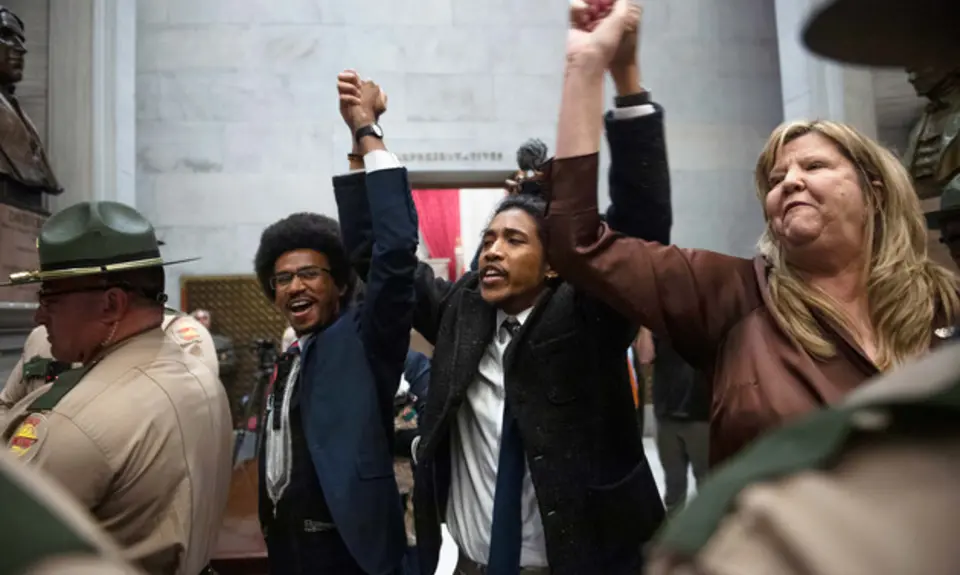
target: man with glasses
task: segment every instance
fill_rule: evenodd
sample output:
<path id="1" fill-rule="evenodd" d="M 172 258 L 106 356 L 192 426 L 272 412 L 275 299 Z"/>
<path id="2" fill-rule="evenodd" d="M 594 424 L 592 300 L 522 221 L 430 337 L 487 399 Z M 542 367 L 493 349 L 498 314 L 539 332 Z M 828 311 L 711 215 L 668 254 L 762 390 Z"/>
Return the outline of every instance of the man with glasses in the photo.
<path id="1" fill-rule="evenodd" d="M 6 412 L 27 395 L 38 388 L 55 380 L 59 374 L 71 368 L 81 366 L 59 361 L 52 355 L 47 329 L 42 325 L 38 325 L 28 336 L 24 344 L 20 359 L 8 377 L 7 381 L 0 393 L 0 423 L 4 419 Z M 192 316 L 170 308 L 164 308 L 164 316 L 162 328 L 172 339 L 179 343 L 184 351 L 196 357 L 208 367 L 215 376 L 219 373 L 219 355 L 215 347 L 213 338 L 204 325 Z"/>
<path id="2" fill-rule="evenodd" d="M 52 356 L 63 362 L 81 366 L 59 374 L 55 380 L 29 393 L 14 407 L 2 429 L 3 441 L 20 462 L 38 466 L 60 482 L 99 522 L 135 564 L 147 572 L 193 575 L 204 571 L 216 541 L 226 503 L 231 471 L 231 420 L 226 394 L 215 375 L 162 329 L 165 303 L 163 266 L 176 262 L 163 261 L 152 225 L 133 208 L 116 202 L 82 202 L 58 212 L 45 223 L 38 238 L 40 269 L 11 275 L 11 284 L 41 283 L 36 321 L 46 329 Z"/>
<path id="3" fill-rule="evenodd" d="M 394 400 L 408 351 L 414 303 L 413 283 L 417 262 L 417 220 L 405 169 L 386 151 L 376 119 L 383 106 L 383 94 L 375 84 L 360 81 L 354 72 L 345 72 L 338 77 L 341 115 L 354 137 L 366 171 L 366 190 L 373 233 L 373 250 L 362 301 L 352 298 L 356 284 L 336 221 L 320 214 L 297 213 L 271 225 L 263 232 L 254 267 L 264 292 L 288 321 L 298 337 L 279 360 L 264 416 L 260 453 L 260 519 L 267 546 L 271 573 L 290 575 L 320 573 L 385 575 L 399 573 L 406 546 L 401 504 L 393 468 Z"/>

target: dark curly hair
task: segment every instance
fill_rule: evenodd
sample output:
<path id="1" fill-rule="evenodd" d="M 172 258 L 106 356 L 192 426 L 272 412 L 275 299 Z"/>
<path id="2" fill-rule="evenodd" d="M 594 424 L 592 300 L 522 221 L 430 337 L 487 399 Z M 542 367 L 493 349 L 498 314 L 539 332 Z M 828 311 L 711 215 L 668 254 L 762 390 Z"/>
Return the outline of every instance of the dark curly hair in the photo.
<path id="1" fill-rule="evenodd" d="M 275 300 L 275 291 L 270 285 L 270 280 L 273 275 L 276 261 L 285 253 L 301 249 L 310 249 L 324 254 L 329 261 L 332 277 L 338 288 L 347 288 L 340 304 L 349 302 L 356 284 L 340 234 L 340 228 L 337 220 L 315 213 L 302 212 L 293 214 L 269 226 L 263 231 L 254 261 L 255 271 L 264 294 L 271 301 Z"/>
<path id="2" fill-rule="evenodd" d="M 543 198 L 537 195 L 520 194 L 516 195 L 506 196 L 497 206 L 490 221 L 499 214 L 510 209 L 519 209 L 527 213 L 535 221 L 537 228 L 537 232 L 543 246 L 546 246 L 546 231 L 545 223 L 546 203 Z"/>

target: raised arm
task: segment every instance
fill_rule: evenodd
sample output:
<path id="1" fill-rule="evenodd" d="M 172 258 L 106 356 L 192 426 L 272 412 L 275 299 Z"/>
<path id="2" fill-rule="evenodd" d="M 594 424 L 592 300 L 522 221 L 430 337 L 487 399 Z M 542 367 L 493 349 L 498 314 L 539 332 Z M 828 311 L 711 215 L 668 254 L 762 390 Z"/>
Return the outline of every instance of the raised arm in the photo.
<path id="1" fill-rule="evenodd" d="M 337 203 L 342 238 L 354 270 L 365 282 L 369 282 L 374 243 L 373 227 L 368 188 L 370 179 L 364 173 L 368 159 L 356 143 L 349 157 L 351 172 L 333 177 L 334 192 Z M 414 282 L 415 304 L 413 315 L 413 327 L 431 343 L 435 344 L 443 302 L 453 283 L 434 277 L 432 268 L 427 263 L 417 262 Z M 399 167 L 399 163 L 394 156 L 385 152 L 378 154 L 375 167 L 384 168 Z"/>
<path id="2" fill-rule="evenodd" d="M 611 13 L 598 23 L 580 9 L 573 8 L 557 140 L 557 151 L 547 186 L 551 201 L 547 219 L 548 249 L 551 265 L 567 280 L 602 300 L 635 323 L 668 336 L 692 365 L 707 367 L 727 330 L 761 301 L 752 261 L 704 251 L 686 250 L 630 238 L 611 231 L 600 219 L 597 208 L 598 153 L 602 128 L 603 73 L 624 31 L 639 24 L 639 8 L 625 0 L 616 0 Z M 613 194 L 618 204 L 612 213 L 623 210 L 624 215 L 639 208 L 624 194 Z"/>
<path id="3" fill-rule="evenodd" d="M 365 186 L 372 237 L 372 249 L 364 299 L 360 315 L 360 333 L 378 380 L 384 387 L 381 394 L 386 404 L 392 406 L 392 399 L 400 380 L 409 343 L 414 301 L 414 279 L 417 263 L 416 250 L 418 241 L 417 220 L 406 171 L 386 149 L 381 138 L 365 128 L 375 122 L 374 105 L 381 92 L 373 83 L 360 83 L 355 73 L 340 74 L 338 81 L 341 104 L 341 114 L 353 134 L 358 134 L 357 143 L 365 165 Z"/>
<path id="4" fill-rule="evenodd" d="M 672 218 L 670 178 L 666 149 L 663 108 L 652 101 L 650 93 L 643 87 L 638 48 L 640 37 L 639 25 L 624 33 L 609 65 L 609 72 L 616 90 L 615 107 L 605 114 L 606 135 L 610 154 L 610 166 L 608 170 L 608 187 L 612 202 L 607 212 L 606 220 L 611 228 L 628 236 L 665 244 L 669 244 Z"/>

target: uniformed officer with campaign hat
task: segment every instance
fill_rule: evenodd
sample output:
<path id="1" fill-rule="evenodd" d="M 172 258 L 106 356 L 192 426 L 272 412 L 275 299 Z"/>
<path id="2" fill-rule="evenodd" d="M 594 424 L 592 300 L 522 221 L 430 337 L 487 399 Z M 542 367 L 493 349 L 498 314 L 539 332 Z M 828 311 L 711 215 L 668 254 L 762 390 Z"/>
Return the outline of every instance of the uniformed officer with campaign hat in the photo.
<path id="1" fill-rule="evenodd" d="M 232 427 L 227 397 L 215 374 L 162 329 L 165 303 L 163 266 L 173 264 L 162 259 L 153 226 L 133 208 L 116 202 L 82 202 L 58 212 L 43 225 L 38 242 L 40 269 L 11 275 L 10 284 L 41 282 L 37 321 L 47 329 L 52 356 L 63 362 L 82 366 L 59 374 L 54 381 L 31 392 L 10 411 L 2 431 L 4 441 L 21 462 L 37 465 L 60 483 L 91 512 L 124 551 L 126 557 L 148 572 L 196 574 L 204 570 L 213 550 L 225 507 L 231 472 Z"/>
<path id="2" fill-rule="evenodd" d="M 944 575 L 960 573 L 960 551 L 956 537 L 960 514 L 960 344 L 948 344 L 923 359 L 864 384 L 839 405 L 827 408 L 763 437 L 713 473 L 687 508 L 671 519 L 650 549 L 648 575 L 702 575 L 739 574 L 898 575 L 909 574 Z M 809 48 L 823 56 L 855 64 L 885 66 L 921 65 L 947 59 L 960 63 L 960 4 L 955 0 L 835 0 L 816 12 L 803 36 Z"/>
<path id="3" fill-rule="evenodd" d="M 0 424 L 4 420 L 7 412 L 28 394 L 41 386 L 51 382 L 62 372 L 77 366 L 58 361 L 53 357 L 45 327 L 41 325 L 33 329 L 25 341 L 20 358 L 8 377 L 7 381 L 0 393 Z M 219 368 L 219 363 L 214 338 L 202 324 L 190 315 L 165 306 L 162 329 L 188 353 L 197 357 L 217 375 Z"/>

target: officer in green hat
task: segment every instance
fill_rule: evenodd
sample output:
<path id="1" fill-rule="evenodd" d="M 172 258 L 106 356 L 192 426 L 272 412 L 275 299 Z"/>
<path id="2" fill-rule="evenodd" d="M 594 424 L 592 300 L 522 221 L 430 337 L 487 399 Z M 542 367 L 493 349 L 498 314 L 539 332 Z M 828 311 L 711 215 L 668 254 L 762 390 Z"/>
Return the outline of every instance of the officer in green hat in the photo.
<path id="1" fill-rule="evenodd" d="M 0 573 L 16 575 L 138 575 L 143 572 L 125 561 L 120 550 L 94 522 L 89 515 L 62 487 L 37 468 L 21 465 L 8 453 L 0 452 L 0 508 L 4 509 L 0 517 Z"/>
<path id="2" fill-rule="evenodd" d="M 132 561 L 148 572 L 198 574 L 206 567 L 223 517 L 231 471 L 232 424 L 226 395 L 215 374 L 164 331 L 164 266 L 174 264 L 162 259 L 153 226 L 134 208 L 115 202 L 82 202 L 58 212 L 43 225 L 38 241 L 40 269 L 11 275 L 10 284 L 40 283 L 37 322 L 47 330 L 52 356 L 63 362 L 80 365 L 27 395 L 10 411 L 2 429 L 3 440 L 21 462 L 38 466 L 58 481 L 94 515 Z"/>
<path id="3" fill-rule="evenodd" d="M 28 394 L 41 386 L 51 382 L 63 371 L 80 365 L 58 361 L 53 355 L 45 326 L 41 325 L 31 331 L 24 344 L 20 359 L 8 377 L 7 381 L 0 393 L 0 423 L 11 408 Z M 199 358 L 213 373 L 218 374 L 220 361 L 214 338 L 204 325 L 192 316 L 171 308 L 165 307 L 162 327 L 167 334 L 178 342 L 185 351 Z M 164 242 L 158 241 L 158 245 L 162 246 Z"/>

